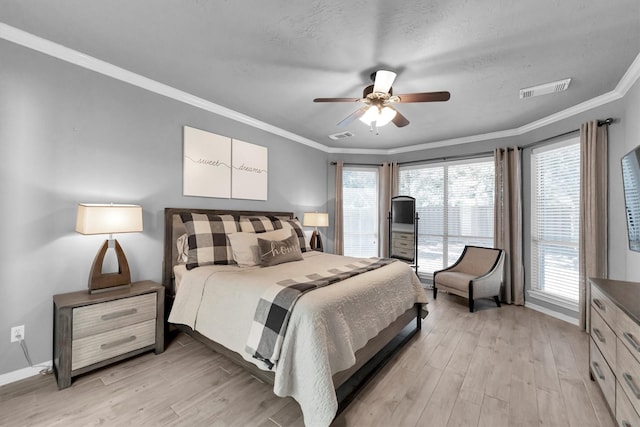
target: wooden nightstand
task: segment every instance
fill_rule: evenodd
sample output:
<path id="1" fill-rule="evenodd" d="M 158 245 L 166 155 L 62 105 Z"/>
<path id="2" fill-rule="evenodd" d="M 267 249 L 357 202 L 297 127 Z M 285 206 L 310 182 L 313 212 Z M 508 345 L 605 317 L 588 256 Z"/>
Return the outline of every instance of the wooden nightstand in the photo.
<path id="1" fill-rule="evenodd" d="M 158 354 L 164 352 L 164 287 L 160 284 L 150 281 L 131 283 L 130 289 L 110 291 L 94 294 L 82 291 L 56 295 L 53 297 L 54 309 L 53 367 L 60 390 L 69 386 L 73 377 L 150 350 Z"/>

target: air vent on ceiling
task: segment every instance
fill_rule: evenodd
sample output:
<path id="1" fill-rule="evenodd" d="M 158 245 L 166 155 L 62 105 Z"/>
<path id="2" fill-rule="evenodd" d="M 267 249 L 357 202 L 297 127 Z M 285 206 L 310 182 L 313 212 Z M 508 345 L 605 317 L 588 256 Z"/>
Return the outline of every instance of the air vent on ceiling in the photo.
<path id="1" fill-rule="evenodd" d="M 532 87 L 526 88 L 520 90 L 520 98 L 522 99 L 537 96 L 564 91 L 568 88 L 571 81 L 571 77 L 566 79 L 540 85 Z"/>
<path id="2" fill-rule="evenodd" d="M 328 135 L 329 138 L 333 140 L 338 140 L 348 138 L 354 136 L 354 134 L 348 131 L 344 131 L 346 132 L 342 132 L 334 134 Z"/>

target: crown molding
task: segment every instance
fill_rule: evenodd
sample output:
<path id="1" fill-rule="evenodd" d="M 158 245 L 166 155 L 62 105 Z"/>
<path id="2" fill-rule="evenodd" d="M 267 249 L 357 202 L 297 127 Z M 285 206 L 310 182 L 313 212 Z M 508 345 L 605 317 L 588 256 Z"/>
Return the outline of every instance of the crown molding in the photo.
<path id="1" fill-rule="evenodd" d="M 212 102 L 93 57 L 16 28 L 0 22 L 0 38 L 56 58 L 130 84 L 152 92 L 264 131 L 327 153 L 336 154 L 357 154 L 390 155 L 470 143 L 494 139 L 518 136 L 622 98 L 640 77 L 640 53 L 635 59 L 623 76 L 614 90 L 517 128 L 483 134 L 462 137 L 390 149 L 365 149 L 330 147 Z"/>
<path id="2" fill-rule="evenodd" d="M 328 151 L 326 146 L 293 133 L 199 97 L 101 60 L 8 25 L 0 22 L 0 38 L 45 54 L 67 62 L 158 94 L 253 127 L 282 137 L 322 151 Z"/>

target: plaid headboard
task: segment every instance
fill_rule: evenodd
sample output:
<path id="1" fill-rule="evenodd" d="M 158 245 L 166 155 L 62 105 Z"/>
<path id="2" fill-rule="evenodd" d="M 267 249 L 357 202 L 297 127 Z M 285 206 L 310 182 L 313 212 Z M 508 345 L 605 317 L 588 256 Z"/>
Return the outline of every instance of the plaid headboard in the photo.
<path id="1" fill-rule="evenodd" d="M 281 218 L 294 218 L 293 212 L 267 211 L 247 211 L 227 210 L 188 208 L 165 208 L 164 213 L 164 223 L 165 227 L 164 242 L 163 281 L 165 288 L 165 295 L 169 298 L 173 299 L 175 292 L 173 268 L 177 264 L 178 252 L 176 242 L 179 237 L 187 231 L 180 217 L 180 213 L 192 213 L 222 215 L 232 215 L 238 219 L 242 216 L 273 216 Z"/>

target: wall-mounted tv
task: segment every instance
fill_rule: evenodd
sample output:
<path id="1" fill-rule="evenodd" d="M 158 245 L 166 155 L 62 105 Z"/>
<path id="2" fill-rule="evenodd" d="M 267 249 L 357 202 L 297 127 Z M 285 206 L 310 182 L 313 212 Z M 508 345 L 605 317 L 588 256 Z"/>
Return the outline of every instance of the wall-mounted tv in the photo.
<path id="1" fill-rule="evenodd" d="M 628 233 L 629 249 L 640 252 L 640 145 L 633 150 L 622 157 L 622 172 L 624 189 L 625 207 Z"/>

